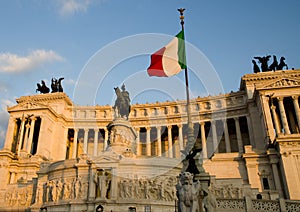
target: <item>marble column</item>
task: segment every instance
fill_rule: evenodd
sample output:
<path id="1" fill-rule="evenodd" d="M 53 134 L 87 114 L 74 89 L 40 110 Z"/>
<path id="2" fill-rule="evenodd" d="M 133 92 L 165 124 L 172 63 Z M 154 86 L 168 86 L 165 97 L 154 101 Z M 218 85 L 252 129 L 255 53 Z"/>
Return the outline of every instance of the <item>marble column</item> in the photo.
<path id="1" fill-rule="evenodd" d="M 88 128 L 84 128 L 84 154 L 87 154 L 88 152 L 88 135 L 89 129 Z"/>
<path id="2" fill-rule="evenodd" d="M 74 132 L 73 145 L 72 158 L 77 158 L 77 153 L 78 143 L 77 145 L 78 141 L 77 143 L 78 137 L 78 133 L 79 129 L 74 129 Z"/>
<path id="3" fill-rule="evenodd" d="M 271 109 L 274 122 L 275 128 L 277 135 L 281 134 L 281 130 L 278 122 L 276 111 L 276 106 L 272 105 L 271 104 Z"/>
<path id="4" fill-rule="evenodd" d="M 285 133 L 286 134 L 290 134 L 290 132 L 287 119 L 286 115 L 283 101 L 284 97 L 277 97 L 278 101 L 278 102 L 280 113 L 281 118 L 283 126 Z"/>
<path id="5" fill-rule="evenodd" d="M 146 127 L 146 156 L 151 156 L 151 140 L 150 135 L 151 127 Z"/>
<path id="6" fill-rule="evenodd" d="M 140 128 L 138 127 L 135 128 L 137 136 L 136 141 L 136 155 L 139 156 L 141 155 L 141 150 L 140 135 Z"/>
<path id="7" fill-rule="evenodd" d="M 236 132 L 238 145 L 239 153 L 243 153 L 243 143 L 241 133 L 239 121 L 239 119 L 240 118 L 236 117 L 234 119 L 235 122 Z"/>
<path id="8" fill-rule="evenodd" d="M 25 126 L 26 128 L 25 133 L 24 142 L 22 150 L 27 151 L 28 145 L 28 141 L 29 133 L 30 125 L 28 122 Z"/>
<path id="9" fill-rule="evenodd" d="M 222 120 L 223 124 L 224 131 L 225 143 L 226 153 L 230 153 L 231 151 L 230 141 L 229 134 L 228 130 L 227 119 L 224 119 Z"/>
<path id="10" fill-rule="evenodd" d="M 218 141 L 216 129 L 216 122 L 217 121 L 213 120 L 211 122 L 212 131 L 213 147 L 213 151 L 216 153 L 218 153 Z"/>
<path id="11" fill-rule="evenodd" d="M 12 151 L 12 146 L 13 142 L 17 142 L 18 134 L 19 131 L 17 129 L 17 119 L 13 117 L 10 117 L 9 120 L 7 131 L 6 139 L 4 145 L 4 149 L 6 149 Z M 15 150 L 16 152 L 16 149 Z"/>
<path id="12" fill-rule="evenodd" d="M 201 133 L 202 149 L 203 159 L 207 159 L 207 146 L 206 142 L 205 127 L 205 122 L 200 122 Z"/>
<path id="13" fill-rule="evenodd" d="M 167 126 L 168 130 L 168 152 L 169 158 L 173 158 L 173 152 L 172 137 L 172 125 L 168 125 L 170 126 Z"/>
<path id="14" fill-rule="evenodd" d="M 299 130 L 300 132 L 300 112 L 298 100 L 299 97 L 297 96 L 292 96 L 294 107 L 297 121 Z"/>
<path id="15" fill-rule="evenodd" d="M 184 149 L 183 142 L 183 133 L 182 128 L 183 128 L 182 124 L 178 124 L 178 135 L 179 145 L 180 151 Z"/>
<path id="16" fill-rule="evenodd" d="M 269 142 L 269 139 L 274 140 L 275 139 L 275 135 L 274 128 L 271 115 L 269 101 L 269 97 L 262 95 L 261 94 L 262 108 L 262 112 L 265 116 L 265 121 L 264 121 L 266 125 L 265 124 L 266 130 L 266 138 L 264 139 L 268 139 L 264 142 Z M 268 137 L 269 135 L 269 138 Z"/>
<path id="17" fill-rule="evenodd" d="M 104 140 L 103 147 L 103 151 L 106 151 L 108 144 L 108 133 L 109 133 L 107 128 L 104 128 L 105 132 Z"/>
<path id="18" fill-rule="evenodd" d="M 98 152 L 98 136 L 99 130 L 100 129 L 96 128 L 94 130 L 94 156 L 97 156 Z"/>
<path id="19" fill-rule="evenodd" d="M 25 122 L 26 119 L 24 118 L 25 117 L 21 118 L 21 130 L 19 135 L 18 148 L 18 155 L 20 155 L 20 153 L 23 141 L 24 134 Z"/>
<path id="20" fill-rule="evenodd" d="M 255 146 L 254 138 L 253 131 L 253 130 L 250 117 L 247 115 L 246 117 L 247 121 L 248 131 L 250 142 L 251 145 L 254 146 Z"/>
<path id="21" fill-rule="evenodd" d="M 161 137 L 161 126 L 158 126 L 156 127 L 157 131 L 157 156 L 161 157 L 162 155 L 162 150 L 161 146 L 162 148 Z"/>
<path id="22" fill-rule="evenodd" d="M 27 148 L 27 152 L 31 154 L 31 150 L 33 139 L 35 125 L 35 121 L 38 120 L 34 117 L 31 117 L 30 133 L 29 135 Z"/>
<path id="23" fill-rule="evenodd" d="M 279 176 L 279 171 L 277 165 L 279 161 L 277 154 L 275 149 L 271 149 L 269 150 L 271 154 L 269 155 L 270 159 L 270 164 L 271 162 L 273 176 L 275 184 L 275 189 L 278 191 L 281 198 L 283 197 L 283 193 L 281 183 Z"/>

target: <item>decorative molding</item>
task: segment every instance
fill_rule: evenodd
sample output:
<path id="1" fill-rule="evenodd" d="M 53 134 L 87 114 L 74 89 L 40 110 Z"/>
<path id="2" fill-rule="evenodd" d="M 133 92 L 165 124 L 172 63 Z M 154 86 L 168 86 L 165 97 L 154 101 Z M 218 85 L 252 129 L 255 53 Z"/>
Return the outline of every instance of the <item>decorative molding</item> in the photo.
<path id="1" fill-rule="evenodd" d="M 292 79 L 284 78 L 281 79 L 276 81 L 269 84 L 263 87 L 266 88 L 276 88 L 281 87 L 279 88 L 285 87 L 289 87 L 300 86 L 300 81 Z"/>

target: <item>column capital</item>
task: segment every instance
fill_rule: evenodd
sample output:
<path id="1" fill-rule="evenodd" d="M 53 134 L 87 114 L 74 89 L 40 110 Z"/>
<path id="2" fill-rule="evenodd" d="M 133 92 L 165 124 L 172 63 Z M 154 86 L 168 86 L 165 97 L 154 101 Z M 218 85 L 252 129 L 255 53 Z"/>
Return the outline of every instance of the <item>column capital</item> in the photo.
<path id="1" fill-rule="evenodd" d="M 280 96 L 281 97 L 276 97 L 278 101 L 283 101 L 284 97 Z"/>
<path id="2" fill-rule="evenodd" d="M 28 122 L 25 126 L 26 128 L 30 128 L 30 124 Z"/>
<path id="3" fill-rule="evenodd" d="M 220 120 L 224 123 L 227 123 L 227 118 L 223 118 Z"/>
<path id="4" fill-rule="evenodd" d="M 210 121 L 212 125 L 215 125 L 216 124 L 216 120 L 212 120 Z"/>
<path id="5" fill-rule="evenodd" d="M 152 127 L 148 126 L 144 128 L 148 131 L 152 130 L 151 129 L 151 128 Z"/>
<path id="6" fill-rule="evenodd" d="M 79 128 L 74 128 L 74 132 L 78 132 L 79 130 Z"/>
<path id="7" fill-rule="evenodd" d="M 236 121 L 239 121 L 239 117 L 234 117 L 232 118 Z"/>
<path id="8" fill-rule="evenodd" d="M 172 129 L 172 125 L 168 125 L 167 127 L 168 129 Z"/>
<path id="9" fill-rule="evenodd" d="M 33 116 L 29 119 L 31 119 L 31 121 L 36 121 L 37 119 L 37 117 Z"/>
<path id="10" fill-rule="evenodd" d="M 291 96 L 293 100 L 298 100 L 299 96 L 295 95 Z"/>
<path id="11" fill-rule="evenodd" d="M 272 104 L 270 108 L 273 110 L 277 109 L 275 108 L 277 107 L 273 105 Z"/>
<path id="12" fill-rule="evenodd" d="M 135 129 L 138 133 L 140 131 L 140 127 L 134 127 L 134 131 Z"/>
<path id="13" fill-rule="evenodd" d="M 200 121 L 199 124 L 201 125 L 205 125 L 205 121 Z"/>
<path id="14" fill-rule="evenodd" d="M 156 126 L 157 131 L 158 130 L 161 130 L 162 126 Z"/>
<path id="15" fill-rule="evenodd" d="M 184 126 L 181 124 L 177 124 L 178 128 L 182 128 Z"/>
<path id="16" fill-rule="evenodd" d="M 94 131 L 95 132 L 99 131 L 99 128 L 95 128 L 93 129 Z"/>

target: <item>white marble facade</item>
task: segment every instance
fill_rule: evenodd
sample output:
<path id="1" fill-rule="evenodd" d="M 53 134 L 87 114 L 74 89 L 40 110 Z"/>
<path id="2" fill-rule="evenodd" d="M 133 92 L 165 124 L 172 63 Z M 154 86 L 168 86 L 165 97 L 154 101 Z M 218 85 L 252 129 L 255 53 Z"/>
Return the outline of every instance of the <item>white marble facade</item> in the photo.
<path id="1" fill-rule="evenodd" d="M 164 102 L 148 104 L 132 104 L 128 125 L 120 121 L 115 125 L 111 124 L 114 119 L 112 106 L 76 106 L 64 92 L 19 97 L 16 101 L 17 105 L 7 108 L 10 115 L 4 148 L 0 152 L 0 209 L 10 211 L 16 209 L 36 211 L 42 210 L 55 211 L 95 211 L 99 205 L 106 211 L 174 211 L 176 204 L 176 186 L 181 168 L 181 155 L 180 150 L 184 150 L 187 140 L 187 119 L 185 101 Z M 218 207 L 222 207 L 223 201 L 235 201 L 242 209 L 244 202 L 240 202 L 246 198 L 274 201 L 280 199 L 288 201 L 300 200 L 300 70 L 288 70 L 284 71 L 266 72 L 246 75 L 242 77 L 239 91 L 216 96 L 200 97 L 191 100 L 191 112 L 196 141 L 203 148 L 202 157 L 205 170 L 211 175 L 211 185 L 209 189 L 217 197 Z M 286 207 L 298 207 L 289 202 Z"/>

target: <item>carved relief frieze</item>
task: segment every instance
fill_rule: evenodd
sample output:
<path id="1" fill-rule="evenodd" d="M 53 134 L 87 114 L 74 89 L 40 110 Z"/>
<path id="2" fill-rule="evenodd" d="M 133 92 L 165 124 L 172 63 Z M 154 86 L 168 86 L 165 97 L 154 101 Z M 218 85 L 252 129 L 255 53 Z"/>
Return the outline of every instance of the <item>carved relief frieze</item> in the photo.
<path id="1" fill-rule="evenodd" d="M 16 186 L 7 189 L 5 192 L 0 195 L 4 197 L 0 200 L 1 206 L 7 206 L 16 208 L 21 207 L 26 207 L 30 206 L 32 198 L 32 185 L 27 185 L 29 186 L 21 187 L 14 187 Z"/>
<path id="2" fill-rule="evenodd" d="M 35 195 L 35 202 L 36 204 L 40 204 L 46 202 L 56 202 L 62 200 L 83 199 L 87 198 L 87 194 L 88 186 L 87 187 L 88 182 L 84 182 L 80 176 L 73 178 L 63 178 L 55 180 L 49 180 L 42 185 L 39 185 Z"/>
<path id="3" fill-rule="evenodd" d="M 145 178 L 137 179 L 121 179 L 118 184 L 119 186 L 119 198 L 124 199 L 146 199 L 166 201 L 174 201 L 176 198 L 176 191 L 175 186 L 177 182 L 176 177 L 170 176 L 157 176 L 159 177 L 148 179 L 143 179 Z"/>

